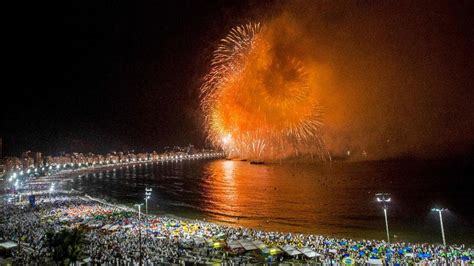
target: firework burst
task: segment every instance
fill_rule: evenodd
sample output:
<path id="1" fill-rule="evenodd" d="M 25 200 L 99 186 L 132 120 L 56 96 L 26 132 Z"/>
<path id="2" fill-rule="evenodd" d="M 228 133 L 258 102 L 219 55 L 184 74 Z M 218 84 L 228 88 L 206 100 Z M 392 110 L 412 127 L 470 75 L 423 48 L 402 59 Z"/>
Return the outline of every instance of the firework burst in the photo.
<path id="1" fill-rule="evenodd" d="M 321 134 L 322 124 L 322 113 L 316 92 L 309 81 L 309 74 L 301 60 L 275 42 L 274 33 L 258 24 L 250 23 L 232 29 L 228 35 L 222 40 L 213 55 L 210 72 L 205 76 L 201 91 L 201 106 L 205 115 L 205 126 L 209 139 L 215 146 L 220 147 L 231 157 L 239 157 L 254 160 L 278 159 L 305 153 L 317 154 L 319 159 L 324 160 L 329 159 Z"/>

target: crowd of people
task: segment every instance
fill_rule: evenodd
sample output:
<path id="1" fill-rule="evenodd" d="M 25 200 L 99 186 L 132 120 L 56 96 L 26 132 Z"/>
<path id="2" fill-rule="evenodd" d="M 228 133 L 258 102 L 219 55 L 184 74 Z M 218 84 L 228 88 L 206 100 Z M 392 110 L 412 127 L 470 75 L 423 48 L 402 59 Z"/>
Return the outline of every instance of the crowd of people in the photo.
<path id="1" fill-rule="evenodd" d="M 342 239 L 313 235 L 262 231 L 240 227 L 231 227 L 198 220 L 189 220 L 166 216 L 141 215 L 140 221 L 136 211 L 100 202 L 93 199 L 73 195 L 59 196 L 44 195 L 37 198 L 36 206 L 32 207 L 25 202 L 21 204 L 2 204 L 0 208 L 3 218 L 0 225 L 0 238 L 4 241 L 8 240 L 18 242 L 19 246 L 13 251 L 14 264 L 46 264 L 52 261 L 51 255 L 53 251 L 46 238 L 47 232 L 59 232 L 66 228 L 82 228 L 85 240 L 82 247 L 82 260 L 98 264 L 137 264 L 141 260 L 147 265 L 174 263 L 219 263 L 228 265 L 247 263 L 278 262 L 282 261 L 300 263 L 305 262 L 327 264 L 355 264 L 380 263 L 394 265 L 401 265 L 417 263 L 421 265 L 430 264 L 470 264 L 474 258 L 474 249 L 461 245 L 452 245 L 446 246 L 435 244 L 387 243 L 383 241 Z M 260 241 L 266 249 L 259 248 L 249 249 L 232 247 L 229 242 L 248 241 Z M 312 250 L 313 256 L 307 256 L 300 251 L 293 254 L 286 252 L 284 247 L 292 247 L 297 250 Z"/>

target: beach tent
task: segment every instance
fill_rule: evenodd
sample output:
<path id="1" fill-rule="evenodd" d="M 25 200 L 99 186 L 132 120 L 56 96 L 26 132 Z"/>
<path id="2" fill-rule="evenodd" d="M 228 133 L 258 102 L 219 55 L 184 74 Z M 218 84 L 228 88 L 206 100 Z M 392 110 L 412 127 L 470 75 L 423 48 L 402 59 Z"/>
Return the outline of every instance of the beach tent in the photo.
<path id="1" fill-rule="evenodd" d="M 264 254 L 270 254 L 270 248 L 266 247 L 262 249 L 261 248 L 261 252 Z"/>
<path id="2" fill-rule="evenodd" d="M 89 224 L 88 222 L 88 226 L 93 228 L 97 228 L 102 226 L 102 225 L 99 221 L 98 223 L 94 222 L 90 222 Z"/>
<path id="3" fill-rule="evenodd" d="M 282 250 L 277 247 L 273 247 L 271 248 L 265 247 L 267 248 L 262 249 L 262 253 L 265 254 L 276 255 L 282 252 Z"/>
<path id="4" fill-rule="evenodd" d="M 257 247 L 250 243 L 244 243 L 246 244 L 242 244 L 242 247 L 247 251 L 259 249 Z"/>
<path id="5" fill-rule="evenodd" d="M 226 235 L 224 233 L 220 233 L 215 236 L 215 237 L 219 239 L 220 238 L 222 238 Z"/>
<path id="6" fill-rule="evenodd" d="M 109 229 L 112 225 L 111 224 L 107 224 L 105 225 L 100 229 L 106 230 Z"/>
<path id="7" fill-rule="evenodd" d="M 252 241 L 253 244 L 261 250 L 266 249 L 264 248 L 268 248 L 267 247 L 263 242 L 259 240 L 254 240 L 256 241 Z"/>
<path id="8" fill-rule="evenodd" d="M 216 242 L 212 242 L 212 247 L 216 249 L 221 248 L 222 248 L 227 245 L 226 244 L 224 241 L 214 241 Z"/>
<path id="9" fill-rule="evenodd" d="M 286 251 L 285 251 L 288 255 L 293 256 L 295 256 L 300 254 L 302 253 L 298 250 L 294 249 Z"/>
<path id="10" fill-rule="evenodd" d="M 10 241 L 5 241 L 7 242 L 0 243 L 0 248 L 7 249 L 7 250 L 9 249 L 13 249 L 11 248 L 17 247 L 17 243 Z"/>
<path id="11" fill-rule="evenodd" d="M 294 246 L 286 245 L 281 249 L 286 253 L 291 256 L 295 256 L 301 254 L 301 252 L 293 247 Z"/>
<path id="12" fill-rule="evenodd" d="M 367 261 L 368 265 L 383 265 L 383 263 L 381 259 L 374 259 L 372 258 Z"/>
<path id="13" fill-rule="evenodd" d="M 281 249 L 285 251 L 294 249 L 296 248 L 290 245 L 285 245 L 285 246 L 281 248 Z"/>
<path id="14" fill-rule="evenodd" d="M 109 231 L 114 231 L 118 229 L 119 227 L 119 225 L 114 225 L 108 228 Z"/>
<path id="15" fill-rule="evenodd" d="M 238 241 L 246 251 L 254 250 L 258 249 L 250 240 L 242 239 L 240 240 L 238 240 Z"/>
<path id="16" fill-rule="evenodd" d="M 306 247 L 298 250 L 306 256 L 306 257 L 311 258 L 318 256 L 319 254 L 312 250 Z"/>
<path id="17" fill-rule="evenodd" d="M 246 251 L 253 250 L 259 249 L 257 247 L 251 244 L 245 244 L 247 245 L 242 245 L 242 246 Z"/>
<path id="18" fill-rule="evenodd" d="M 243 247 L 239 242 L 235 241 L 227 241 L 227 246 L 231 248 L 232 249 L 234 249 L 243 248 Z"/>

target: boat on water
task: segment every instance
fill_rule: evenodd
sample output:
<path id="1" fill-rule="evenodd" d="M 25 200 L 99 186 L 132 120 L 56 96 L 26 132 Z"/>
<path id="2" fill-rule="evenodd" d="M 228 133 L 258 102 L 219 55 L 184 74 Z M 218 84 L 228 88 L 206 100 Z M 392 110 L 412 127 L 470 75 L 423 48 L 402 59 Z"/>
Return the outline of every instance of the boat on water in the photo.
<path id="1" fill-rule="evenodd" d="M 264 164 L 264 161 L 250 161 L 250 164 Z"/>

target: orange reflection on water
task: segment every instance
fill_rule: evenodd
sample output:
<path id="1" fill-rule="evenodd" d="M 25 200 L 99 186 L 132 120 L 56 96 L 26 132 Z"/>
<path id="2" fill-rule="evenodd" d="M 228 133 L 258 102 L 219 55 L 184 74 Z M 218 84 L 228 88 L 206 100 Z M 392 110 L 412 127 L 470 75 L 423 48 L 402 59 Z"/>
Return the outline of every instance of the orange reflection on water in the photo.
<path id="1" fill-rule="evenodd" d="M 274 231 L 285 231 L 328 234 L 335 233 L 334 228 L 341 228 L 341 225 L 366 226 L 368 221 L 364 219 L 354 219 L 354 212 L 365 213 L 370 206 L 370 202 L 363 193 L 354 193 L 353 187 L 364 186 L 365 180 L 358 180 L 340 170 L 339 166 L 327 164 L 273 164 L 255 165 L 242 161 L 235 161 L 221 160 L 210 162 L 205 169 L 205 177 L 203 185 L 203 200 L 200 208 L 212 221 Z"/>
<path id="2" fill-rule="evenodd" d="M 213 220 L 225 223 L 237 224 L 257 228 L 272 228 L 272 221 L 279 220 L 291 220 L 280 209 L 290 208 L 294 209 L 306 205 L 292 200 L 299 193 L 290 186 L 288 188 L 280 187 L 283 183 L 277 181 L 279 178 L 275 176 L 274 169 L 275 165 L 252 165 L 247 162 L 226 160 L 210 162 L 206 170 L 207 179 L 204 185 L 206 202 L 203 207 L 204 211 L 210 215 Z M 277 227 L 281 230 L 281 224 Z"/>
<path id="3" fill-rule="evenodd" d="M 224 178 L 226 178 L 228 180 L 233 180 L 234 174 L 234 170 L 235 166 L 233 161 L 227 160 L 228 161 L 223 162 L 224 174 Z"/>
<path id="4" fill-rule="evenodd" d="M 235 174 L 234 172 L 235 166 L 233 161 L 219 161 L 219 163 L 212 163 L 206 171 L 205 173 L 207 177 L 204 184 L 205 192 L 205 202 L 207 203 L 203 208 L 215 218 L 217 218 L 223 214 L 226 222 L 232 222 L 232 218 L 238 214 L 235 212 L 234 207 L 237 203 L 238 197 L 238 193 L 236 193 L 235 184 Z"/>

